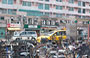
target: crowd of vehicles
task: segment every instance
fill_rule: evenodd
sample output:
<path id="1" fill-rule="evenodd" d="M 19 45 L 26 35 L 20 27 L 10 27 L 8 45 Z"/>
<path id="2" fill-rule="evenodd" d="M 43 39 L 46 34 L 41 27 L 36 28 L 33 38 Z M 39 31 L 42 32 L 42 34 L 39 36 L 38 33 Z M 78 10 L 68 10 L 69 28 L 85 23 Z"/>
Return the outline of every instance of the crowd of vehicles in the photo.
<path id="1" fill-rule="evenodd" d="M 66 34 L 66 30 L 56 30 L 54 31 L 53 31 L 46 33 L 45 34 L 40 36 L 37 38 L 37 42 L 39 42 L 40 44 L 41 41 L 46 39 L 47 41 L 50 40 L 59 41 L 61 39 L 66 39 L 67 38 Z"/>
<path id="2" fill-rule="evenodd" d="M 54 30 L 56 31 L 47 32 L 49 33 L 44 33 L 44 35 L 39 36 L 38 38 L 37 33 L 36 31 L 24 31 L 16 32 L 18 31 L 14 32 L 14 35 L 12 36 L 12 40 L 16 40 L 16 39 L 20 38 L 24 40 L 30 40 L 32 36 L 33 37 L 38 41 L 36 42 L 40 43 L 44 40 L 49 41 L 50 40 L 59 41 L 61 39 L 66 39 L 67 38 L 66 34 L 66 30 Z"/>

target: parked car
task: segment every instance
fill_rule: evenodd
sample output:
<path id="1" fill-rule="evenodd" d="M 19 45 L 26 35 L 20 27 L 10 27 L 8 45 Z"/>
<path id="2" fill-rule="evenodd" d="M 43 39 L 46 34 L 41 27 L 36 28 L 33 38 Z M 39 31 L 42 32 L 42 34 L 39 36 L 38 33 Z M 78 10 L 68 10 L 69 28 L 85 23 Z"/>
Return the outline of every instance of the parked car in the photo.
<path id="1" fill-rule="evenodd" d="M 65 50 L 61 49 L 59 50 L 58 51 L 58 58 L 65 58 L 65 54 L 64 56 Z"/>
<path id="2" fill-rule="evenodd" d="M 65 58 L 65 55 L 59 55 L 58 58 Z"/>
<path id="3" fill-rule="evenodd" d="M 18 38 L 22 38 L 24 40 L 28 40 L 26 39 L 31 40 L 32 36 L 33 37 L 36 39 L 37 38 L 37 34 L 36 31 L 22 31 L 20 32 L 14 32 L 14 34 L 12 38 L 14 40 L 16 40 Z"/>
<path id="4" fill-rule="evenodd" d="M 24 51 L 26 52 L 21 52 L 20 55 L 22 56 L 26 56 L 30 54 L 31 53 Z"/>
<path id="5" fill-rule="evenodd" d="M 50 51 L 49 56 L 49 58 L 52 57 L 50 58 L 55 57 L 57 56 L 57 51 Z"/>

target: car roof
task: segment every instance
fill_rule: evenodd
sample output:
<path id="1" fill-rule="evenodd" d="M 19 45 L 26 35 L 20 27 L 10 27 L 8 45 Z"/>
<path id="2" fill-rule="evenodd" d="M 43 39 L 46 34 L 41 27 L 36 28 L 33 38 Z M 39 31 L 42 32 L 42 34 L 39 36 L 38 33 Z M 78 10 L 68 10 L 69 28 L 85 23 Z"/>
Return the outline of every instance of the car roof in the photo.
<path id="1" fill-rule="evenodd" d="M 58 57 L 66 57 L 63 55 L 58 55 Z"/>
<path id="2" fill-rule="evenodd" d="M 65 50 L 61 50 L 63 49 L 59 50 L 57 51 L 59 52 L 65 52 Z"/>
<path id="3" fill-rule="evenodd" d="M 58 51 L 50 51 L 50 53 L 56 53 Z"/>
<path id="4" fill-rule="evenodd" d="M 65 30 L 54 30 L 54 32 L 63 31 L 67 31 Z"/>

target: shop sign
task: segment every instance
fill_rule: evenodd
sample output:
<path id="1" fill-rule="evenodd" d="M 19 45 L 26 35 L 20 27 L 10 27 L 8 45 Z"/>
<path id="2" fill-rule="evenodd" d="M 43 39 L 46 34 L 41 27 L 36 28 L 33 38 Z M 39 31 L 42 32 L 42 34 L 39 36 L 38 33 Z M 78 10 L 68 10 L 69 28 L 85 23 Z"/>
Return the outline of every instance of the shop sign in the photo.
<path id="1" fill-rule="evenodd" d="M 57 26 L 42 26 L 43 29 L 43 27 L 50 28 L 57 28 Z"/>
<path id="2" fill-rule="evenodd" d="M 21 26 L 21 24 L 7 24 L 7 27 L 16 27 L 20 28 Z"/>
<path id="3" fill-rule="evenodd" d="M 37 28 L 37 25 L 29 25 L 28 28 Z"/>
<path id="4" fill-rule="evenodd" d="M 8 28 L 8 30 L 21 30 L 21 28 Z"/>
<path id="5" fill-rule="evenodd" d="M 24 28 L 41 28 L 41 26 L 39 25 L 30 25 L 26 24 L 25 23 Z"/>

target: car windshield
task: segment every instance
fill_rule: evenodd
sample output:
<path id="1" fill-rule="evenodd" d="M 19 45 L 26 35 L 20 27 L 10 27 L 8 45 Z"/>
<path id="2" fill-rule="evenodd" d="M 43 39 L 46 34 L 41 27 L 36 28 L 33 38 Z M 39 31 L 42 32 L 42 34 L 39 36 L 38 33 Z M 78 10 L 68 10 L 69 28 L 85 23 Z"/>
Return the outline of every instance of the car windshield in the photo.
<path id="1" fill-rule="evenodd" d="M 53 33 L 55 32 L 53 31 L 43 34 L 47 36 L 54 34 Z"/>
<path id="2" fill-rule="evenodd" d="M 51 53 L 51 56 L 57 55 L 55 53 Z"/>

